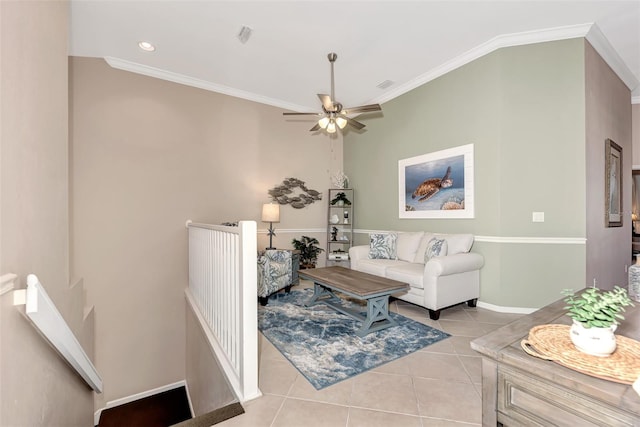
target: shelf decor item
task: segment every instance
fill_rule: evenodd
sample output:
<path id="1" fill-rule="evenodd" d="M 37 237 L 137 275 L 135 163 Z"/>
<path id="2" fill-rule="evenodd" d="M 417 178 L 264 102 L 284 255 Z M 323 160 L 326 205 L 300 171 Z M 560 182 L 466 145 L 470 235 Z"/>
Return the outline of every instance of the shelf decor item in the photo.
<path id="1" fill-rule="evenodd" d="M 346 175 L 341 171 L 340 171 L 331 177 L 331 182 L 334 187 L 334 188 L 341 189 L 346 189 L 348 186 L 348 176 Z"/>
<path id="2" fill-rule="evenodd" d="M 571 290 L 562 291 L 566 295 L 565 302 L 568 311 L 567 315 L 573 319 L 573 324 L 570 329 L 570 338 L 578 350 L 594 356 L 607 357 L 616 350 L 616 338 L 614 333 L 620 320 L 624 320 L 624 316 L 620 313 L 625 311 L 624 306 L 634 306 L 625 289 L 615 286 L 613 290 L 606 291 L 593 287 L 577 295 Z"/>
<path id="3" fill-rule="evenodd" d="M 330 202 L 332 206 L 338 205 L 336 206 L 345 206 L 343 205 L 349 206 L 351 205 L 351 201 L 349 200 L 344 192 L 338 192 Z"/>

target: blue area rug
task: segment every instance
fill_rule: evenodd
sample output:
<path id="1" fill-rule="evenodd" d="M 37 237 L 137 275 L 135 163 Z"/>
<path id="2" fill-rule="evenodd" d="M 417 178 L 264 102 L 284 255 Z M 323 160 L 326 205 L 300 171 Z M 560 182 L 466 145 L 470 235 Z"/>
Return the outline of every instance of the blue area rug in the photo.
<path id="1" fill-rule="evenodd" d="M 303 306 L 314 295 L 311 288 L 284 294 L 271 295 L 267 306 L 259 306 L 258 321 L 260 331 L 298 370 L 317 390 L 321 389 L 409 354 L 451 336 L 448 334 L 395 313 L 390 314 L 399 325 L 380 331 L 371 333 L 362 338 L 355 335 L 355 331 L 360 328 L 361 323 L 322 304 L 307 307 Z M 361 305 L 361 311 L 366 315 L 366 305 Z M 348 302 L 353 307 L 359 306 L 353 302 Z"/>

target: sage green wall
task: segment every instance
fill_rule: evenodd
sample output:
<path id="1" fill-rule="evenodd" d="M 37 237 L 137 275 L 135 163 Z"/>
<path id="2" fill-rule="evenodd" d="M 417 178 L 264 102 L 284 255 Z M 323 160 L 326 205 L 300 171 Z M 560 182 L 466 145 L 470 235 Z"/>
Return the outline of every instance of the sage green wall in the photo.
<path id="1" fill-rule="evenodd" d="M 560 290 L 567 287 L 580 288 L 585 285 L 585 246 L 568 238 L 585 238 L 585 194 L 584 39 L 568 40 L 501 49 L 472 62 L 385 104 L 382 117 L 365 119 L 368 131 L 358 134 L 351 132 L 345 136 L 344 151 L 345 170 L 356 192 L 355 225 L 361 232 L 355 242 L 366 242 L 366 230 L 426 230 L 438 232 L 468 232 L 477 235 L 473 250 L 484 255 L 486 264 L 481 273 L 481 302 L 500 306 L 532 308 L 540 307 L 560 298 Z M 471 143 L 475 146 L 475 219 L 398 219 L 398 160 Z M 545 223 L 532 223 L 531 218 L 534 211 L 545 212 Z M 555 244 L 543 244 L 534 238 L 552 238 Z M 514 238 L 525 238 L 526 243 L 514 243 Z"/>

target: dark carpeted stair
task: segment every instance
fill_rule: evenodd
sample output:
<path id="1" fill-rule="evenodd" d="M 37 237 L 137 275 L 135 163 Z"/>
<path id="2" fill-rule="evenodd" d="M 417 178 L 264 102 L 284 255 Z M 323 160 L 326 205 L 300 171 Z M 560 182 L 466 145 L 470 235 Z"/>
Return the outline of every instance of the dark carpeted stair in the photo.
<path id="1" fill-rule="evenodd" d="M 192 418 L 185 386 L 164 392 L 160 393 L 109 409 L 103 410 L 100 417 L 98 427 L 168 427 L 176 424 L 182 427 L 191 427 L 210 426 L 245 412 L 239 403 L 232 404 L 206 414 Z"/>

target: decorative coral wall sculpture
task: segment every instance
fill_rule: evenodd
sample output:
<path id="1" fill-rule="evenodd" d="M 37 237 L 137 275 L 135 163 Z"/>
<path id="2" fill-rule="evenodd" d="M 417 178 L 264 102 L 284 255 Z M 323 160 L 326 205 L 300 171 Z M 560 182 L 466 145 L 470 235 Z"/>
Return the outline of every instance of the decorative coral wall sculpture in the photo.
<path id="1" fill-rule="evenodd" d="M 315 190 L 309 189 L 305 186 L 305 182 L 295 178 L 285 178 L 281 184 L 268 191 L 268 193 L 274 202 L 278 203 L 281 205 L 290 204 L 293 208 L 300 209 L 316 201 L 322 199 L 322 193 Z M 291 196 L 294 192 L 294 188 L 300 188 L 303 192 L 298 194 L 297 196 Z"/>

